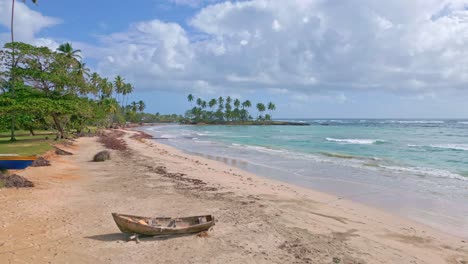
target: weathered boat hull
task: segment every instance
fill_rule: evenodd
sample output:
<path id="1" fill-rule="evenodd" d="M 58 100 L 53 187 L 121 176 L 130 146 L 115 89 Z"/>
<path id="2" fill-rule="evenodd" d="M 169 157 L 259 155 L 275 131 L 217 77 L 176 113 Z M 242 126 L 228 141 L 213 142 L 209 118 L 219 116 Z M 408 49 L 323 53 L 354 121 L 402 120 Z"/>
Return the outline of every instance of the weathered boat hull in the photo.
<path id="1" fill-rule="evenodd" d="M 34 162 L 36 158 L 34 157 L 0 157 L 0 169 L 5 170 L 17 170 L 24 169 L 30 166 Z"/>
<path id="2" fill-rule="evenodd" d="M 197 216 L 177 218 L 163 217 L 156 217 L 156 218 L 136 216 L 113 213 L 112 215 L 118 227 L 123 233 L 153 236 L 175 235 L 197 233 L 208 230 L 210 228 L 215 225 L 214 217 L 210 215 Z"/>

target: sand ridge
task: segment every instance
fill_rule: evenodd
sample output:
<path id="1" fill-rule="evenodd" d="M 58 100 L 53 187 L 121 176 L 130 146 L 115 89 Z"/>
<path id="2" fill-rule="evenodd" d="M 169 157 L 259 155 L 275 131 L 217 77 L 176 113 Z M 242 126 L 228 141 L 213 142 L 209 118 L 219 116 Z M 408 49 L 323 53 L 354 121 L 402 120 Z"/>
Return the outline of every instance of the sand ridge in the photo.
<path id="1" fill-rule="evenodd" d="M 37 184 L 37 188 L 22 190 L 0 190 L 0 201 L 3 210 L 0 216 L 0 263 L 121 263 L 369 263 L 468 263 L 468 244 L 464 239 L 450 236 L 419 224 L 336 197 L 257 176 L 215 161 L 189 155 L 153 140 L 131 138 L 136 132 L 124 131 L 124 139 L 129 149 L 121 151 L 111 150 L 111 161 L 99 163 L 90 162 L 94 154 L 105 149 L 95 138 L 80 138 L 69 149 L 75 156 L 52 156 L 52 167 L 26 169 L 22 174 Z M 112 219 L 110 212 L 152 216 L 181 216 L 205 214 L 214 214 L 218 222 L 208 237 L 186 236 L 171 238 L 143 238 L 141 243 L 125 242 L 126 236 L 120 233 Z"/>

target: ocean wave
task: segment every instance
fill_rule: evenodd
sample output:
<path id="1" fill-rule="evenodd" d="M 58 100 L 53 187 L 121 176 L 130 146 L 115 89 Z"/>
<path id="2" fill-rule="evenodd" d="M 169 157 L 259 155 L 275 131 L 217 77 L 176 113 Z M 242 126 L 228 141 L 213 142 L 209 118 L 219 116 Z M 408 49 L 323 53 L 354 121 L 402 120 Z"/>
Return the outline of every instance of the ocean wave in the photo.
<path id="1" fill-rule="evenodd" d="M 440 169 L 427 168 L 421 167 L 408 167 L 390 166 L 380 165 L 379 167 L 395 171 L 404 172 L 420 175 L 430 176 L 442 178 L 448 178 L 462 180 L 467 181 L 468 177 L 465 177 L 461 175 L 453 173 L 452 172 Z"/>
<path id="2" fill-rule="evenodd" d="M 160 137 L 162 138 L 173 139 L 177 138 L 177 136 L 170 134 L 162 134 Z"/>
<path id="3" fill-rule="evenodd" d="M 409 144 L 406 146 L 413 148 L 429 148 L 436 149 L 449 150 L 464 151 L 468 151 L 468 144 L 439 144 L 423 145 L 419 145 Z"/>
<path id="4" fill-rule="evenodd" d="M 468 125 L 468 121 L 460 121 L 456 123 L 460 124 L 463 124 Z"/>
<path id="5" fill-rule="evenodd" d="M 386 120 L 378 122 L 383 124 L 388 123 L 408 124 L 442 124 L 446 122 L 442 120 Z"/>
<path id="6" fill-rule="evenodd" d="M 375 139 L 344 139 L 328 138 L 327 136 L 326 141 L 342 143 L 347 144 L 357 144 L 368 145 L 382 143 L 386 142 L 385 140 Z"/>

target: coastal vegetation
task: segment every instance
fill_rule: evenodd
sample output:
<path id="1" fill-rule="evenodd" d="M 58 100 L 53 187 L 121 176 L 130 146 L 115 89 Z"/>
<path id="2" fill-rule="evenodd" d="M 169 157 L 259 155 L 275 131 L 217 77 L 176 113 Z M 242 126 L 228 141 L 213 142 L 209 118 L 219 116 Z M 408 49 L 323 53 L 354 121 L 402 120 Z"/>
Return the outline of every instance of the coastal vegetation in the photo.
<path id="1" fill-rule="evenodd" d="M 28 130 L 30 135 L 35 135 L 36 130 L 56 131 L 57 139 L 66 138 L 69 133 L 78 133 L 89 132 L 92 127 L 107 127 L 124 125 L 127 121 L 141 122 L 146 105 L 142 100 L 128 103 L 129 96 L 134 90 L 132 84 L 126 82 L 122 76 L 116 76 L 111 79 L 101 76 L 97 73 L 91 73 L 85 62 L 81 61 L 80 50 L 74 50 L 70 43 L 64 43 L 55 51 L 45 47 L 37 47 L 29 44 L 18 42 L 6 43 L 0 53 L 0 131 L 11 129 L 10 141 L 17 140 L 14 131 L 18 129 Z"/>
<path id="2" fill-rule="evenodd" d="M 213 98 L 207 101 L 201 98 L 196 99 L 191 93 L 187 97 L 188 102 L 191 103 L 191 109 L 186 111 L 183 123 L 202 124 L 268 124 L 272 123 L 272 112 L 276 110 L 276 106 L 272 101 L 267 104 L 259 102 L 254 107 L 250 100 L 241 101 L 235 97 L 234 99 L 229 96 L 225 98 L 221 96 L 217 98 Z M 249 111 L 252 107 L 257 111 L 254 117 Z"/>

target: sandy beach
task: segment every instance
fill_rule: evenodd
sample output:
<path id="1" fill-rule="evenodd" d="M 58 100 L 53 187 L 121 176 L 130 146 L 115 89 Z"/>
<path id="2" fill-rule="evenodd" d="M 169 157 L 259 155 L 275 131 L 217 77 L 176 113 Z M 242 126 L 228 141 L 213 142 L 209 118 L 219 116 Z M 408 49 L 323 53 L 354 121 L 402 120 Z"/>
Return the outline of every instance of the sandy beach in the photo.
<path id="1" fill-rule="evenodd" d="M 322 193 L 254 175 L 220 162 L 189 155 L 153 140 L 130 138 L 137 132 L 125 131 L 124 138 L 129 150 L 121 151 L 113 150 L 111 161 L 99 163 L 91 162 L 93 155 L 104 148 L 95 137 L 80 138 L 66 148 L 74 156 L 58 156 L 51 154 L 47 157 L 52 163 L 51 167 L 30 168 L 18 173 L 35 182 L 36 187 L 29 189 L 0 189 L 0 200 L 2 211 L 0 215 L 0 263 L 441 263 L 468 264 L 468 242 L 463 234 L 458 237 L 447 234 L 418 223 L 372 208 Z M 111 217 L 111 212 L 150 216 L 180 216 L 212 214 L 217 218 L 216 225 L 206 238 L 194 235 L 170 238 L 143 238 L 140 243 L 126 242 L 126 236 L 119 231 Z"/>

